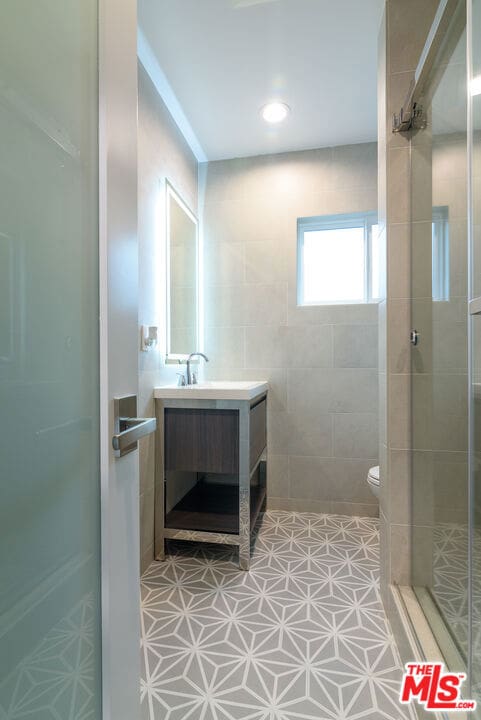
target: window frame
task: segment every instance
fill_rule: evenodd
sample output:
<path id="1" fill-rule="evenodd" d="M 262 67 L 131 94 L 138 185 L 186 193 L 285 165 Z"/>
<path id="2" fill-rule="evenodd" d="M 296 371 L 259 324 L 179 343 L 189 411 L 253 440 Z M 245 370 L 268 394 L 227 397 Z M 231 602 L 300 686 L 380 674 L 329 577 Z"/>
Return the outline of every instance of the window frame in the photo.
<path id="1" fill-rule="evenodd" d="M 297 223 L 297 306 L 302 307 L 308 307 L 330 305 L 358 305 L 379 303 L 381 298 L 372 298 L 372 227 L 378 224 L 378 216 L 376 211 L 368 211 L 364 212 L 346 213 L 336 215 L 318 216 L 298 218 Z M 303 279 L 304 257 L 304 236 L 305 232 L 355 228 L 364 227 L 364 297 L 357 300 L 329 300 L 309 302 L 304 301 L 304 286 Z"/>

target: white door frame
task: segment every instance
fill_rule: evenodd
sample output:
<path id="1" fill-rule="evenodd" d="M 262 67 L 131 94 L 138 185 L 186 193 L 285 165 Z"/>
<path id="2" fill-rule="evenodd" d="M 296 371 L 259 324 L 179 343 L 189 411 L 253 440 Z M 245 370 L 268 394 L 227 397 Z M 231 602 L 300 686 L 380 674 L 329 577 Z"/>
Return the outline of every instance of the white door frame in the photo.
<path id="1" fill-rule="evenodd" d="M 102 561 L 102 650 L 103 720 L 138 720 L 140 713 L 140 642 L 139 480 L 138 451 L 118 459 L 114 458 L 111 441 L 114 432 L 113 397 L 138 393 L 138 269 L 137 220 L 137 0 L 99 0 L 99 184 L 100 404 Z"/>

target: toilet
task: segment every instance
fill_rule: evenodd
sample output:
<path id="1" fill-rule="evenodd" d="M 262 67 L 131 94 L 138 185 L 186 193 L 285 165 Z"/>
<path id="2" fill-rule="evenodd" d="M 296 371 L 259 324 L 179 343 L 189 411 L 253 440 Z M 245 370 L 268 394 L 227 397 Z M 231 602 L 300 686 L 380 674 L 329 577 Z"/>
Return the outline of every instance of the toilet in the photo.
<path id="1" fill-rule="evenodd" d="M 379 466 L 375 466 L 370 469 L 367 476 L 367 481 L 372 492 L 376 497 L 379 497 L 380 479 L 380 470 Z"/>

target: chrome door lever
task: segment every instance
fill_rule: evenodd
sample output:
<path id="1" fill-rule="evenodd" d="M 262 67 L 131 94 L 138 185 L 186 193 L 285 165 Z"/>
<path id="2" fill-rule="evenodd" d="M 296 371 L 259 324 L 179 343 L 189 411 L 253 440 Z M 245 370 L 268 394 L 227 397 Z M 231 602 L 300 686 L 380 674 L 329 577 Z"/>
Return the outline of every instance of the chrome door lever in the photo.
<path id="1" fill-rule="evenodd" d="M 115 433 L 112 438 L 112 446 L 114 450 L 115 457 L 121 457 L 137 449 L 139 439 L 149 434 L 153 433 L 156 429 L 156 418 L 139 418 L 135 417 L 137 410 L 137 396 L 133 395 L 114 399 L 115 419 Z"/>
<path id="2" fill-rule="evenodd" d="M 112 439 L 112 445 L 114 450 L 120 452 L 120 456 L 137 448 L 137 440 L 149 434 L 156 430 L 156 418 L 119 418 L 120 432 L 114 435 Z M 131 446 L 135 444 L 135 448 Z"/>
<path id="3" fill-rule="evenodd" d="M 469 302 L 469 314 L 474 316 L 475 315 L 481 315 L 481 297 L 476 297 Z"/>

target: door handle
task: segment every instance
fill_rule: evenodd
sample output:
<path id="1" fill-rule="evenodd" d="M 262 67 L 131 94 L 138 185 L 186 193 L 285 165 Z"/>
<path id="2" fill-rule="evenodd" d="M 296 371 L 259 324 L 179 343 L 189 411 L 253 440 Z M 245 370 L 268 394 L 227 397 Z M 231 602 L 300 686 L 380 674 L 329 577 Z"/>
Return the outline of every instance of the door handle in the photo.
<path id="1" fill-rule="evenodd" d="M 137 449 L 139 439 L 153 433 L 156 429 L 157 423 L 155 418 L 140 418 L 136 417 L 137 411 L 137 395 L 132 395 L 114 399 L 114 425 L 115 433 L 112 438 L 112 446 L 114 450 L 115 457 L 121 457 Z"/>
<path id="2" fill-rule="evenodd" d="M 152 433 L 156 430 L 156 418 L 119 418 L 120 433 L 113 435 L 112 442 L 113 449 L 121 453 L 129 448 L 141 438 Z"/>
<path id="3" fill-rule="evenodd" d="M 475 315 L 480 315 L 481 313 L 481 297 L 476 297 L 478 298 L 475 298 L 469 302 L 469 314 L 474 316 Z"/>

